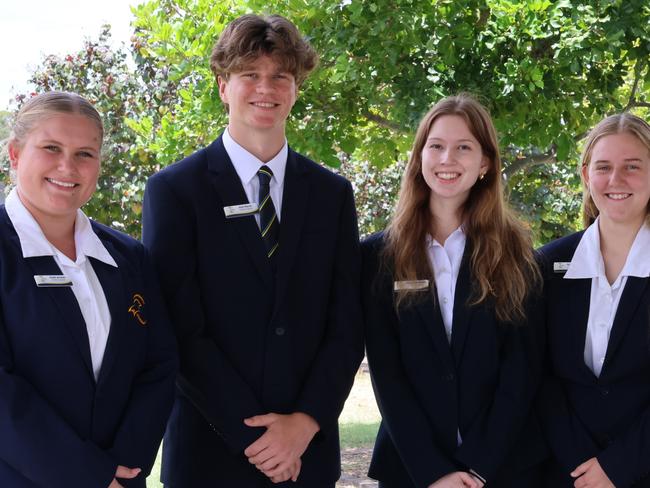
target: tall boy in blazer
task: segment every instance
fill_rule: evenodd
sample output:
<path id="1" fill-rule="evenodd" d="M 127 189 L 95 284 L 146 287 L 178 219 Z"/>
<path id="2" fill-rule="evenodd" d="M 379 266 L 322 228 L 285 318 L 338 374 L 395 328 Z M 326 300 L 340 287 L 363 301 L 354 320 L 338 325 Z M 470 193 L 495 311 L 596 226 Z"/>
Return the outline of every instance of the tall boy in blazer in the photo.
<path id="1" fill-rule="evenodd" d="M 316 54 L 291 23 L 279 16 L 244 15 L 227 26 L 212 52 L 211 65 L 219 86 L 220 97 L 229 111 L 229 126 L 214 143 L 151 177 L 146 188 L 143 215 L 143 239 L 154 256 L 177 334 L 181 363 L 176 403 L 166 432 L 162 476 L 165 487 L 178 488 L 209 486 L 257 488 L 287 481 L 287 487 L 333 488 L 341 472 L 337 421 L 363 353 L 359 298 L 360 262 L 353 194 L 350 183 L 290 149 L 285 140 L 285 124 L 300 85 L 316 62 Z"/>

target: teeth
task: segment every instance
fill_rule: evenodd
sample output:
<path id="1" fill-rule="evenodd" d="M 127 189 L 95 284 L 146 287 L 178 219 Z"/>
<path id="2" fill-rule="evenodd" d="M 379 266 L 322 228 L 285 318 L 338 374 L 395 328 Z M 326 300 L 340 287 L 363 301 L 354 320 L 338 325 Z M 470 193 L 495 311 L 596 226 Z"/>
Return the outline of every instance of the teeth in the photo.
<path id="1" fill-rule="evenodd" d="M 627 193 L 609 193 L 611 194 L 607 194 L 608 198 L 616 200 L 622 200 L 627 198 L 631 195 Z"/>
<path id="2" fill-rule="evenodd" d="M 457 178 L 459 175 L 459 173 L 456 173 L 447 172 L 443 173 L 437 173 L 436 175 L 440 178 L 446 180 L 451 180 Z"/>
<path id="3" fill-rule="evenodd" d="M 68 188 L 72 188 L 76 186 L 76 184 L 74 183 L 65 182 L 57 180 L 51 178 L 47 178 L 47 181 L 56 185 L 61 186 Z"/>
<path id="4" fill-rule="evenodd" d="M 254 105 L 259 107 L 268 108 L 272 108 L 276 105 L 274 103 L 266 102 L 255 102 Z"/>

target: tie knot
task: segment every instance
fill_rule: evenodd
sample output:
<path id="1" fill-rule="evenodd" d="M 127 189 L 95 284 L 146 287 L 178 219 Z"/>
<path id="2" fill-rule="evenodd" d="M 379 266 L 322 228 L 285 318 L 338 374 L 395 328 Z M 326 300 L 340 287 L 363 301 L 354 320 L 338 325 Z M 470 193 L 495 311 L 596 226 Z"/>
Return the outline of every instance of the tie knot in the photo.
<path id="1" fill-rule="evenodd" d="M 262 183 L 268 184 L 273 175 L 273 174 L 272 170 L 268 167 L 264 166 L 258 170 L 258 177 Z"/>

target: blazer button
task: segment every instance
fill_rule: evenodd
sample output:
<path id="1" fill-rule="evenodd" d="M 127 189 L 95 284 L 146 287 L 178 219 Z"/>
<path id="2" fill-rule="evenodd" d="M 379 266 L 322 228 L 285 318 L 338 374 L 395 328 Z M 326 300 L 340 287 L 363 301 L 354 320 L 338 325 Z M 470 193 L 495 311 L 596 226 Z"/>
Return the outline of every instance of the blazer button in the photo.
<path id="1" fill-rule="evenodd" d="M 282 327 L 277 327 L 275 330 L 275 334 L 278 336 L 283 336 L 285 333 L 285 329 Z"/>
<path id="2" fill-rule="evenodd" d="M 449 373 L 445 375 L 444 378 L 445 381 L 454 381 L 455 379 L 455 375 L 453 373 Z"/>
<path id="3" fill-rule="evenodd" d="M 609 390 L 606 388 L 601 388 L 601 393 L 603 396 L 607 396 L 609 394 Z"/>

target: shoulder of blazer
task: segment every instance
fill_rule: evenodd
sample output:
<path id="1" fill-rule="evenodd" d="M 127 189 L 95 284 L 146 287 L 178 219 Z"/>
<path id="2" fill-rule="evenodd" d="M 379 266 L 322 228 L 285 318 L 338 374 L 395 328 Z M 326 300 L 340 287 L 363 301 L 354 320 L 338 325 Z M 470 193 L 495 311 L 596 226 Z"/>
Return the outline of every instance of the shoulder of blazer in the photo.
<path id="1" fill-rule="evenodd" d="M 584 232 L 584 230 L 555 240 L 543 246 L 537 250 L 537 258 L 544 276 L 553 275 L 553 263 L 558 262 L 570 262 Z"/>
<path id="2" fill-rule="evenodd" d="M 95 221 L 91 219 L 91 223 L 92 229 L 106 247 L 109 252 L 118 263 L 118 267 L 126 262 L 135 267 L 140 267 L 144 256 L 145 250 L 143 244 L 132 237 L 124 233 Z"/>
<path id="3" fill-rule="evenodd" d="M 350 184 L 348 180 L 342 176 L 306 157 L 290 148 L 289 149 L 288 160 L 294 159 L 297 171 L 307 173 L 321 180 L 322 184 L 341 186 L 346 186 Z"/>

